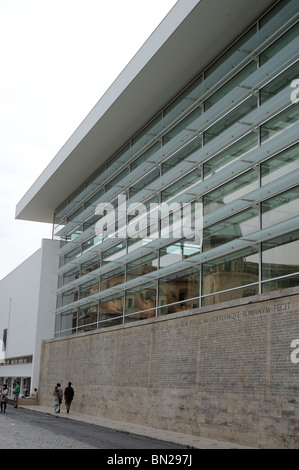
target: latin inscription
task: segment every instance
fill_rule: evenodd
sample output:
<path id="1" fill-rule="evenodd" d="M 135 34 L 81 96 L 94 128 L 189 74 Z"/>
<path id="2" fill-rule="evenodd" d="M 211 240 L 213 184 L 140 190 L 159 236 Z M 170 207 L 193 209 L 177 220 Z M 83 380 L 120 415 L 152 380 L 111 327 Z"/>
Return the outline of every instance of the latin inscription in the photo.
<path id="1" fill-rule="evenodd" d="M 280 303 L 275 303 L 271 305 L 256 307 L 247 307 L 241 310 L 227 312 L 216 314 L 209 314 L 204 318 L 195 318 L 189 320 L 189 325 L 192 326 L 200 325 L 218 322 L 218 321 L 235 320 L 246 318 L 259 316 L 264 314 L 277 313 L 284 312 L 290 310 L 291 302 L 282 302 Z"/>

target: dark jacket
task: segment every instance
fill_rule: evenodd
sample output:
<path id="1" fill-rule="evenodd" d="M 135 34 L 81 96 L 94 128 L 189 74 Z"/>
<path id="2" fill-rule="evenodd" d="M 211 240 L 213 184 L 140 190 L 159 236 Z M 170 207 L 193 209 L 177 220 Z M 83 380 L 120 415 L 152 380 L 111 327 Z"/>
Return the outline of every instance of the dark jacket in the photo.
<path id="1" fill-rule="evenodd" d="M 67 401 L 71 401 L 73 399 L 74 395 L 74 391 L 72 387 L 68 386 L 69 387 L 66 387 L 64 392 L 64 396 Z"/>

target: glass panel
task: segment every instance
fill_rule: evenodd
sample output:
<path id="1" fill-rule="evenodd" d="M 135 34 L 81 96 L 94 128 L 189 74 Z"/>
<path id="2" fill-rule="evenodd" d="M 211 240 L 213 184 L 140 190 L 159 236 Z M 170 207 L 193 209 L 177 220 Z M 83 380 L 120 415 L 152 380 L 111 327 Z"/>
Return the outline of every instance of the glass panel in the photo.
<path id="1" fill-rule="evenodd" d="M 129 174 L 129 170 L 130 169 L 126 168 L 116 176 L 110 181 L 106 184 L 105 188 L 106 192 L 111 189 L 118 185 L 118 184 L 123 178 Z"/>
<path id="2" fill-rule="evenodd" d="M 93 196 L 88 199 L 84 205 L 84 207 L 85 209 L 93 205 L 96 207 L 98 203 L 98 201 L 103 194 L 104 194 L 104 190 L 102 189 L 98 190 Z"/>
<path id="3" fill-rule="evenodd" d="M 156 283 L 153 283 L 145 285 L 126 291 L 126 314 L 130 314 L 136 312 L 147 311 L 140 313 L 139 319 L 150 318 L 156 316 Z"/>
<path id="4" fill-rule="evenodd" d="M 281 236 L 269 241 L 262 243 L 262 280 L 266 279 L 289 275 L 299 271 L 299 231 L 296 231 L 289 234 Z"/>
<path id="5" fill-rule="evenodd" d="M 204 133 L 204 143 L 205 145 L 235 123 L 239 121 L 250 112 L 257 107 L 257 98 L 253 96 L 249 97 L 244 103 L 237 107 L 233 109 L 227 114 L 223 118 L 210 128 Z"/>
<path id="6" fill-rule="evenodd" d="M 161 238 L 170 239 L 179 239 L 183 236 L 182 232 L 184 219 L 183 220 L 181 205 L 177 202 L 172 202 L 168 204 L 166 203 L 160 208 L 163 208 L 161 216 L 161 223 L 160 234 Z"/>
<path id="7" fill-rule="evenodd" d="M 73 289 L 71 290 L 66 292 L 62 294 L 62 306 L 64 306 L 70 303 L 78 300 L 78 293 L 77 289 Z"/>
<path id="8" fill-rule="evenodd" d="M 299 186 L 288 191 L 282 193 L 267 200 L 262 203 L 262 228 L 268 227 L 283 221 L 298 215 L 299 211 L 298 205 L 299 193 Z"/>
<path id="9" fill-rule="evenodd" d="M 173 100 L 171 104 L 165 108 L 163 122 L 165 128 L 171 121 L 172 121 L 181 114 L 192 106 L 195 101 L 200 97 L 200 90 L 202 90 L 202 75 L 200 75 L 194 82 L 189 85 L 187 89 L 182 92 L 175 100 Z"/>
<path id="10" fill-rule="evenodd" d="M 159 306 L 158 315 L 170 314 L 178 311 L 187 310 L 198 307 L 199 303 L 198 296 L 199 298 L 200 276 L 200 267 L 196 266 L 195 268 L 192 268 L 182 272 L 182 271 L 166 277 L 159 280 Z"/>
<path id="11" fill-rule="evenodd" d="M 278 279 L 273 281 L 267 282 L 263 282 L 262 285 L 262 293 L 265 293 L 277 290 L 290 288 L 299 286 L 299 275 L 295 275 L 286 278 Z"/>
<path id="12" fill-rule="evenodd" d="M 228 292 L 220 293 L 214 295 L 203 297 L 202 302 L 202 306 L 207 306 L 222 302 L 225 302 L 237 299 L 248 297 L 255 295 L 258 295 L 259 291 L 258 285 L 252 285 L 240 288 L 227 291 Z"/>
<path id="13" fill-rule="evenodd" d="M 299 74 L 298 73 L 298 64 L 295 64 L 289 68 L 273 80 L 260 90 L 260 103 L 263 104 L 269 99 L 278 94 L 281 90 L 290 85 L 293 79 L 297 79 Z"/>
<path id="14" fill-rule="evenodd" d="M 79 268 L 76 268 L 69 271 L 63 275 L 63 285 L 65 285 L 76 279 L 80 277 L 80 272 Z"/>
<path id="15" fill-rule="evenodd" d="M 66 332 L 66 334 L 76 333 L 75 332 L 75 331 L 77 324 L 77 311 L 71 311 L 60 314 L 57 317 L 58 322 L 60 322 L 60 331 L 68 330 Z"/>
<path id="16" fill-rule="evenodd" d="M 179 242 L 164 248 L 160 250 L 160 267 L 162 268 L 181 261 L 182 260 L 184 255 L 183 256 L 184 247 L 182 243 L 182 246 Z"/>
<path id="17" fill-rule="evenodd" d="M 152 238 L 158 238 L 159 234 L 159 228 L 158 223 L 159 213 L 158 209 L 159 203 L 159 198 L 155 196 L 142 203 L 136 202 L 127 206 L 127 217 L 126 234 L 128 238 L 128 250 L 129 252 L 135 249 L 132 245 L 136 244 L 136 248 L 150 242 Z"/>
<path id="18" fill-rule="evenodd" d="M 190 186 L 201 181 L 201 168 L 197 168 L 188 173 L 187 175 L 183 176 L 183 178 L 179 179 L 173 184 L 169 186 L 164 190 L 162 192 L 162 202 L 166 201 L 168 199 L 172 196 L 187 189 Z"/>
<path id="19" fill-rule="evenodd" d="M 134 169 L 138 168 L 137 167 L 147 160 L 150 160 L 150 158 L 153 154 L 154 155 L 161 150 L 161 144 L 162 143 L 158 142 L 153 145 L 140 156 L 133 161 L 131 166 L 133 171 Z"/>
<path id="20" fill-rule="evenodd" d="M 54 239 L 60 239 L 60 236 L 56 234 L 58 234 L 63 228 L 64 230 L 64 228 L 66 224 L 66 219 L 61 219 L 61 223 L 59 225 L 55 225 L 53 228 L 53 235 Z"/>
<path id="21" fill-rule="evenodd" d="M 86 195 L 86 185 L 85 183 L 80 187 L 72 194 L 71 198 L 65 201 L 57 210 L 55 214 L 55 222 L 60 224 L 64 221 L 68 221 L 75 220 L 77 215 L 84 209 L 82 204 L 78 209 L 78 206 L 83 200 Z"/>
<path id="22" fill-rule="evenodd" d="M 192 156 L 192 160 L 196 158 L 196 153 L 201 147 L 201 138 L 196 138 L 189 144 L 180 149 L 172 155 L 163 163 L 162 168 L 162 174 L 164 174 L 169 170 L 177 165 L 183 160 L 188 157 Z"/>
<path id="23" fill-rule="evenodd" d="M 131 197 L 140 191 L 145 188 L 151 183 L 156 180 L 160 178 L 160 170 L 158 169 L 154 169 L 156 170 L 151 171 L 144 177 L 134 184 L 132 186 L 129 190 L 130 197 Z"/>
<path id="24" fill-rule="evenodd" d="M 133 238 L 128 238 L 128 253 L 130 253 L 146 245 L 152 241 L 152 239 L 150 238 L 137 239 Z M 157 238 L 159 237 L 154 237 Z"/>
<path id="25" fill-rule="evenodd" d="M 103 264 L 106 264 L 110 262 L 110 261 L 114 261 L 123 256 L 126 254 L 126 241 L 120 241 L 120 242 L 108 249 L 103 252 Z"/>
<path id="26" fill-rule="evenodd" d="M 82 276 L 100 267 L 101 265 L 101 256 L 99 255 L 97 256 L 96 256 L 82 264 L 81 269 L 81 274 Z"/>
<path id="27" fill-rule="evenodd" d="M 260 54 L 260 64 L 263 65 L 270 59 L 276 55 L 280 50 L 288 44 L 294 39 L 298 37 L 299 29 L 299 24 L 298 24 L 294 26 L 280 38 L 276 41 L 264 51 Z"/>
<path id="28" fill-rule="evenodd" d="M 151 310 L 147 311 L 144 311 L 133 314 L 129 314 L 125 315 L 124 319 L 124 323 L 130 323 L 135 321 L 144 320 L 146 319 L 155 317 L 155 311 Z M 131 301 L 130 299 L 129 302 Z"/>
<path id="29" fill-rule="evenodd" d="M 121 162 L 126 161 L 127 161 L 128 157 L 130 157 L 131 153 L 131 143 L 129 143 L 122 149 L 105 164 L 107 165 L 105 165 L 107 169 L 111 167 L 112 165 L 116 163 L 116 164 L 119 163 L 118 160 Z M 98 172 L 96 176 L 97 177 L 102 174 L 103 174 L 103 166 Z"/>
<path id="30" fill-rule="evenodd" d="M 84 253 L 94 246 L 101 242 L 102 239 L 99 237 L 95 236 L 88 240 L 84 242 L 83 241 L 82 248 L 82 253 Z"/>
<path id="31" fill-rule="evenodd" d="M 85 231 L 89 228 L 96 225 L 95 224 L 102 218 L 102 215 L 93 215 L 93 216 L 87 219 L 83 224 L 83 231 Z"/>
<path id="32" fill-rule="evenodd" d="M 157 221 L 156 226 L 160 224 L 160 238 L 172 240 L 178 240 L 183 238 L 195 240 L 198 244 L 198 240 L 201 236 L 202 226 L 202 203 L 195 201 L 185 204 L 181 203 L 181 201 L 174 200 L 169 202 L 163 202 L 156 211 Z M 155 233 L 151 233 L 150 238 L 154 238 Z M 152 225 L 154 229 L 154 219 Z"/>
<path id="33" fill-rule="evenodd" d="M 203 295 L 214 294 L 204 299 L 204 305 L 210 305 L 220 302 L 220 296 L 216 293 L 223 291 L 239 287 L 258 282 L 259 276 L 258 247 L 253 246 L 230 255 L 224 255 L 220 260 L 219 258 L 203 264 L 203 285 L 202 287 Z M 227 300 L 230 300 L 232 294 L 228 294 Z M 239 297 L 240 293 L 236 293 L 235 299 Z M 226 296 L 221 296 L 221 302 L 225 297 Z"/>
<path id="34" fill-rule="evenodd" d="M 190 257 L 200 253 L 201 251 L 201 245 L 194 242 L 187 240 L 183 240 L 168 246 L 160 250 L 160 268 L 162 268 L 178 262 L 182 260 Z"/>
<path id="35" fill-rule="evenodd" d="M 63 286 L 63 276 L 61 275 L 58 276 L 58 280 L 57 287 L 59 288 Z"/>
<path id="36" fill-rule="evenodd" d="M 158 255 L 155 253 L 150 253 L 150 254 L 127 264 L 127 279 L 128 281 L 157 270 L 158 264 Z"/>
<path id="37" fill-rule="evenodd" d="M 163 145 L 165 145 L 169 142 L 174 139 L 174 145 L 180 141 L 181 142 L 185 140 L 193 134 L 198 130 L 198 126 L 195 121 L 200 117 L 202 113 L 202 109 L 198 107 L 188 115 L 181 121 L 163 137 Z M 178 137 L 179 135 L 179 141 Z"/>
<path id="38" fill-rule="evenodd" d="M 163 129 L 162 124 L 162 113 L 158 113 L 160 114 L 152 120 L 145 128 L 141 130 L 133 140 L 132 143 L 132 154 L 136 153 L 136 152 L 142 148 L 156 137 L 162 130 Z"/>
<path id="39" fill-rule="evenodd" d="M 101 276 L 101 291 L 108 289 L 124 282 L 125 277 L 124 274 L 124 267 L 120 267 L 115 269 L 107 274 Z"/>
<path id="40" fill-rule="evenodd" d="M 261 142 L 265 141 L 274 135 L 281 130 L 294 123 L 299 119 L 299 105 L 295 104 L 290 106 L 284 111 L 268 121 L 261 126 Z M 290 92 L 291 94 L 291 87 Z"/>
<path id="41" fill-rule="evenodd" d="M 65 255 L 65 263 L 63 264 L 66 264 L 76 257 L 78 257 L 81 253 L 81 244 L 80 246 L 75 248 Z"/>
<path id="42" fill-rule="evenodd" d="M 282 8 L 283 8 L 290 3 L 290 0 L 280 0 L 277 5 L 270 9 L 270 11 L 268 12 L 261 18 L 260 23 L 260 27 L 262 27 L 280 12 Z"/>
<path id="43" fill-rule="evenodd" d="M 218 68 L 222 66 L 222 69 L 228 63 L 228 59 L 234 55 L 238 50 L 244 51 L 244 59 L 246 56 L 246 52 L 242 46 L 251 38 L 256 34 L 256 27 L 255 25 L 247 32 L 234 44 L 223 54 L 206 70 L 205 74 L 205 78 L 209 77 L 214 71 Z M 222 76 L 225 76 L 225 70 L 222 70 Z M 229 68 L 226 72 L 227 73 L 232 70 Z M 232 66 L 229 62 L 230 67 Z"/>
<path id="44" fill-rule="evenodd" d="M 258 173 L 254 170 L 250 170 L 225 184 L 218 188 L 212 191 L 204 196 L 204 214 L 207 214 L 221 207 L 225 204 L 227 204 L 241 197 L 257 188 L 258 188 Z"/>
<path id="45" fill-rule="evenodd" d="M 92 304 L 79 308 L 78 317 L 78 333 L 80 332 L 93 330 L 97 328 L 98 312 L 98 304 Z"/>
<path id="46" fill-rule="evenodd" d="M 127 214 L 126 235 L 135 239 L 140 238 L 147 236 L 147 227 L 149 222 L 148 218 L 148 214 L 146 206 L 142 203 L 137 202 L 132 204 L 127 207 Z"/>
<path id="47" fill-rule="evenodd" d="M 159 206 L 159 197 L 154 197 L 145 202 L 144 204 L 146 208 L 148 220 L 147 232 L 146 233 L 147 237 L 145 239 L 143 235 L 144 230 L 141 225 L 138 237 L 142 239 L 140 246 L 143 246 L 155 239 L 159 238 L 159 212 L 157 209 Z M 129 251 L 131 251 L 133 247 L 132 245 L 133 239 L 129 238 L 127 243 L 131 245 Z"/>
<path id="48" fill-rule="evenodd" d="M 78 220 L 78 216 L 83 212 L 83 206 L 80 206 L 79 208 L 70 215 L 69 216 L 67 220 L 67 222 L 76 221 Z"/>
<path id="49" fill-rule="evenodd" d="M 264 185 L 277 180 L 278 178 L 299 169 L 299 144 L 293 146 L 273 157 L 266 161 L 261 164 L 261 181 L 262 185 Z"/>
<path id="50" fill-rule="evenodd" d="M 67 235 L 65 239 L 67 241 L 72 241 L 78 236 L 82 234 L 82 225 L 80 225 L 74 229 L 70 229 L 70 231 Z"/>
<path id="51" fill-rule="evenodd" d="M 257 133 L 251 132 L 250 134 L 243 138 L 239 141 L 215 156 L 204 164 L 204 178 L 208 177 L 224 168 L 233 161 L 240 157 L 250 150 L 258 145 L 258 137 Z"/>
<path id="52" fill-rule="evenodd" d="M 237 238 L 242 237 L 259 230 L 259 210 L 255 208 L 251 208 L 233 216 L 228 218 L 203 230 L 203 250 L 206 251 L 208 250 Z"/>
<path id="53" fill-rule="evenodd" d="M 114 319 L 112 315 L 111 318 L 107 318 L 107 319 L 100 322 L 99 321 L 98 328 L 103 329 L 101 328 L 106 328 L 114 326 L 122 325 L 123 323 L 123 317 L 115 317 Z"/>
<path id="54" fill-rule="evenodd" d="M 257 66 L 256 62 L 252 62 L 234 76 L 218 90 L 205 101 L 205 112 L 214 105 L 242 82 L 253 73 L 257 70 Z"/>
<path id="55" fill-rule="evenodd" d="M 121 324 L 123 320 L 122 315 L 123 317 L 123 303 L 124 297 L 119 295 L 115 295 L 108 300 L 100 302 L 100 322 L 109 322 L 106 324 L 100 323 L 98 327 L 108 326 L 112 326 L 116 325 Z"/>
<path id="56" fill-rule="evenodd" d="M 68 201 L 66 201 L 58 208 L 57 209 L 54 214 L 54 224 L 61 224 L 61 221 L 65 219 L 66 217 L 67 208 L 68 204 Z"/>
<path id="57" fill-rule="evenodd" d="M 91 295 L 95 294 L 99 292 L 99 282 L 94 280 L 93 281 L 80 285 L 80 299 L 84 298 Z"/>

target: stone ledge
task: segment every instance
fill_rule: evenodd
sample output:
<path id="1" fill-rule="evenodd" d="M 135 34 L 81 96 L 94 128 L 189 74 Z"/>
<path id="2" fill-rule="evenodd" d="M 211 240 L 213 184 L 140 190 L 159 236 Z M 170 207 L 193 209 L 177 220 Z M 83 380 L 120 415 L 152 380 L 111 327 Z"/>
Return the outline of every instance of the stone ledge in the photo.
<path id="1" fill-rule="evenodd" d="M 18 403 L 19 405 L 23 405 L 34 406 L 38 404 L 36 399 L 32 397 L 27 397 L 29 398 L 19 398 Z M 13 405 L 15 405 L 15 402 L 13 398 L 9 398 L 8 400 L 8 404 Z"/>

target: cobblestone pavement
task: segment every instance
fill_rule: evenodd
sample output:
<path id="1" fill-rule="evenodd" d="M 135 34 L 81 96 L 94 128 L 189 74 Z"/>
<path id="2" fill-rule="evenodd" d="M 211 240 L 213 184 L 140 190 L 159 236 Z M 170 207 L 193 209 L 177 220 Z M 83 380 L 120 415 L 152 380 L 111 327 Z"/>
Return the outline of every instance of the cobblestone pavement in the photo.
<path id="1" fill-rule="evenodd" d="M 167 442 L 158 438 L 144 435 L 140 435 L 99 425 L 89 422 L 73 419 L 68 419 L 66 413 L 64 416 L 46 412 L 39 412 L 23 407 L 16 409 L 12 406 L 8 406 L 6 413 L 0 413 L 0 449 L 99 449 L 103 450 L 114 449 L 122 450 L 129 449 L 186 449 L 186 446 L 171 442 Z"/>
<path id="2" fill-rule="evenodd" d="M 92 449 L 96 448 L 89 445 L 57 433 L 46 430 L 20 420 L 17 415 L 10 416 L 8 412 L 0 415 L 0 449 Z"/>

